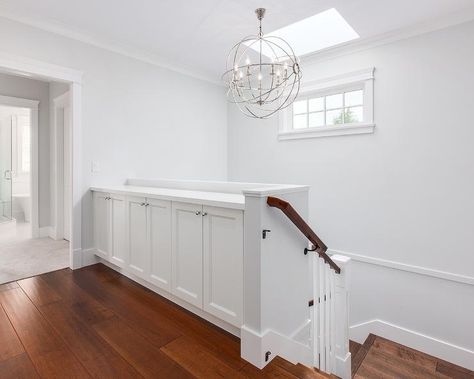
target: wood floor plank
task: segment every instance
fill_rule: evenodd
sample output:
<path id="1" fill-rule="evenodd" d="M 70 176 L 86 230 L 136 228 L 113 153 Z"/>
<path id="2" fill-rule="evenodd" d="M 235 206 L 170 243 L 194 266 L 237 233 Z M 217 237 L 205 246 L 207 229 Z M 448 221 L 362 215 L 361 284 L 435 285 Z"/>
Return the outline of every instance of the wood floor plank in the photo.
<path id="1" fill-rule="evenodd" d="M 86 378 L 90 377 L 81 364 L 63 342 L 56 334 L 27 296 L 19 287 L 8 291 L 4 291 L 0 292 L 0 301 L 4 309 L 32 362 L 40 376 L 49 378 L 51 377 Z"/>
<path id="2" fill-rule="evenodd" d="M 453 379 L 474 379 L 474 372 L 470 370 L 456 365 L 442 360 L 438 360 L 436 368 L 436 372 L 447 376 Z"/>
<path id="3" fill-rule="evenodd" d="M 162 351 L 181 366 L 198 378 L 220 379 L 221 378 L 244 378 L 244 376 L 236 370 L 227 365 L 222 361 L 217 358 L 205 349 L 198 343 L 189 337 L 183 336 L 161 348 Z"/>
<path id="4" fill-rule="evenodd" d="M 89 294 L 116 313 L 118 315 L 129 322 L 137 332 L 146 338 L 158 348 L 164 345 L 183 335 L 179 327 L 171 320 L 142 301 L 140 294 L 134 297 L 129 294 L 125 288 L 118 288 L 110 283 L 110 281 L 98 281 L 94 273 L 92 275 L 87 271 L 74 273 L 74 281 Z"/>
<path id="5" fill-rule="evenodd" d="M 254 366 L 249 363 L 246 364 L 241 368 L 240 373 L 245 377 L 251 379 L 299 379 L 295 376 L 277 365 L 271 364 L 271 362 L 262 370 L 260 370 Z"/>
<path id="6" fill-rule="evenodd" d="M 78 317 L 88 323 L 91 324 L 107 320 L 115 316 L 115 314 L 112 310 L 101 303 L 93 296 L 81 288 L 74 282 L 72 272 L 70 269 L 66 269 L 42 275 L 43 280 L 56 290 L 64 300 L 68 306 L 70 306 Z M 97 291 L 101 291 L 100 287 Z"/>
<path id="7" fill-rule="evenodd" d="M 370 366 L 379 367 L 380 370 L 388 373 L 392 373 L 397 377 L 401 378 L 420 379 L 438 378 L 449 379 L 444 375 L 440 374 L 428 368 L 414 364 L 409 364 L 402 358 L 397 357 L 393 355 L 384 353 L 383 350 L 371 348 L 360 368 Z"/>
<path id="8" fill-rule="evenodd" d="M 69 348 L 81 362 L 88 372 L 95 378 L 135 378 L 142 377 L 118 353 L 95 332 L 92 327 L 81 320 L 70 310 L 66 304 L 59 302 L 40 307 L 40 311 L 65 342 Z"/>
<path id="9" fill-rule="evenodd" d="M 238 369 L 242 368 L 247 362 L 240 357 L 240 340 L 167 300 L 122 276 L 106 282 L 98 283 L 94 273 L 95 266 L 89 266 L 86 270 L 80 270 L 74 272 L 74 277 L 83 288 L 88 288 L 90 293 L 96 293 L 100 287 L 104 295 L 110 297 L 102 300 L 125 318 L 132 320 L 138 317 L 142 320 L 154 320 L 167 328 L 172 328 L 179 331 L 180 335 L 184 333 L 191 338 L 196 339 L 215 356 L 233 368 Z M 136 310 L 140 310 L 138 315 Z"/>
<path id="10" fill-rule="evenodd" d="M 228 333 L 186 310 L 156 294 L 150 291 L 141 291 L 144 288 L 122 276 L 107 283 L 108 285 L 116 287 L 116 291 L 123 292 L 127 292 L 130 296 L 166 318 L 174 323 L 181 332 L 192 338 L 197 340 L 213 354 L 233 368 L 238 369 L 242 368 L 247 362 L 240 357 L 240 340 L 236 337 Z"/>
<path id="11" fill-rule="evenodd" d="M 351 354 L 352 358 L 355 357 L 355 356 L 362 345 L 361 344 L 351 340 L 349 342 L 349 350 Z"/>
<path id="12" fill-rule="evenodd" d="M 5 379 L 34 379 L 39 378 L 38 374 L 35 369 L 30 359 L 26 353 L 22 353 L 7 360 L 0 362 L 0 378 Z"/>
<path id="13" fill-rule="evenodd" d="M 15 331 L 2 306 L 0 304 L 0 362 L 7 360 L 20 354 L 24 353 L 24 349 Z"/>
<path id="14" fill-rule="evenodd" d="M 18 285 L 16 281 L 15 282 L 11 282 L 3 284 L 0 284 L 0 292 L 3 291 L 18 288 Z"/>
<path id="15" fill-rule="evenodd" d="M 112 346 L 121 354 L 124 359 L 128 362 L 142 375 L 147 378 L 192 378 L 193 376 L 152 344 L 119 318 L 113 318 L 94 325 L 94 329 Z"/>
<path id="16" fill-rule="evenodd" d="M 417 365 L 422 366 L 433 372 L 436 371 L 437 359 L 433 357 L 421 352 L 377 336 L 375 340 L 372 345 L 372 349 L 377 349 L 382 351 L 386 354 L 392 355 L 405 361 L 406 361 L 406 364 L 413 364 Z"/>
<path id="17" fill-rule="evenodd" d="M 62 300 L 57 291 L 50 287 L 44 280 L 41 276 L 37 276 L 17 281 L 18 284 L 28 296 L 35 305 L 40 306 L 51 303 L 60 301 Z"/>
<path id="18" fill-rule="evenodd" d="M 270 364 L 279 366 L 299 379 L 312 379 L 317 378 L 322 379 L 329 378 L 329 375 L 322 373 L 317 372 L 316 370 L 306 366 L 299 364 L 294 364 L 278 356 L 270 362 Z"/>

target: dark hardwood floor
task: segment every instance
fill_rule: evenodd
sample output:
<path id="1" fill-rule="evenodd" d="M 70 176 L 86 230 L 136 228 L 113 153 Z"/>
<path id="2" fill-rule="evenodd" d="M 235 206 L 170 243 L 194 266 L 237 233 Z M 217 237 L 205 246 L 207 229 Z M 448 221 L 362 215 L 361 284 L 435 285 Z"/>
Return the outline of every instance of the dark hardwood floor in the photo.
<path id="1" fill-rule="evenodd" d="M 99 264 L 75 271 L 66 269 L 14 282 L 0 286 L 0 378 L 139 378 L 280 378 L 286 379 L 305 378 L 326 378 L 330 376 L 301 365 L 294 365 L 277 357 L 263 370 L 259 370 L 240 358 L 240 340 L 103 265 Z"/>
<path id="2" fill-rule="evenodd" d="M 0 286 L 0 378 L 142 378 L 279 378 L 286 379 L 335 378 L 299 364 L 294 365 L 277 356 L 264 370 L 259 370 L 240 358 L 240 340 L 103 265 L 99 264 L 72 272 L 66 269 L 6 284 Z M 371 334 L 363 345 L 351 342 L 353 376 L 357 378 L 437 378 L 474 379 L 473 372 Z"/>
<path id="3" fill-rule="evenodd" d="M 396 343 L 378 336 L 371 334 L 362 345 L 351 341 L 350 347 L 352 355 L 352 374 L 354 378 L 361 379 L 374 379 L 395 378 L 400 379 L 407 378 L 415 378 L 426 379 L 430 378 L 459 379 L 474 379 L 474 372 L 439 359 L 421 352 Z"/>

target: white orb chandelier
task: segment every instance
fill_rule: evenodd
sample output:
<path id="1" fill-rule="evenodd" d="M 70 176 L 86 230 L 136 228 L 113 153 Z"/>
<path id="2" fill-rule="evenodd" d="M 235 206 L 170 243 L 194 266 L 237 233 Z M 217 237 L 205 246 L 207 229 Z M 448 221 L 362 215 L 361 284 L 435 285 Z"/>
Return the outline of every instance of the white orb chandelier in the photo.
<path id="1" fill-rule="evenodd" d="M 228 89 L 227 96 L 229 101 L 236 104 L 244 114 L 250 117 L 264 119 L 270 117 L 279 111 L 291 105 L 297 96 L 300 88 L 301 72 L 298 59 L 290 45 L 284 39 L 274 36 L 264 36 L 262 30 L 262 22 L 265 12 L 265 8 L 258 8 L 255 12 L 259 21 L 259 34 L 246 37 L 232 48 L 228 55 L 226 72 L 222 75 Z"/>

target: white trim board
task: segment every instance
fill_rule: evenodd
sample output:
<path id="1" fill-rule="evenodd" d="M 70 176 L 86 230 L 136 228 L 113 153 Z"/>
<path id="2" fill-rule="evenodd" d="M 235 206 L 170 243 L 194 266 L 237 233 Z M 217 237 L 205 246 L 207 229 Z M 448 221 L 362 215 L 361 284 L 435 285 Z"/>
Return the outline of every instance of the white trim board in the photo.
<path id="1" fill-rule="evenodd" d="M 0 70 L 7 73 L 29 77 L 49 80 L 51 79 L 62 82 L 68 82 L 81 83 L 83 73 L 80 71 L 52 64 L 21 56 L 11 54 L 0 51 Z"/>
<path id="2" fill-rule="evenodd" d="M 365 263 L 389 268 L 413 273 L 426 276 L 447 280 L 468 285 L 474 285 L 474 277 L 453 273 L 438 270 L 394 261 L 377 258 L 331 249 L 327 251 L 331 255 L 335 254 L 347 256 L 356 261 Z"/>
<path id="3" fill-rule="evenodd" d="M 410 347 L 428 354 L 448 361 L 474 371 L 474 351 L 416 332 L 382 320 L 375 319 L 366 322 L 354 325 L 349 328 L 350 339 L 362 344 L 370 333 L 371 333 L 379 336 Z"/>

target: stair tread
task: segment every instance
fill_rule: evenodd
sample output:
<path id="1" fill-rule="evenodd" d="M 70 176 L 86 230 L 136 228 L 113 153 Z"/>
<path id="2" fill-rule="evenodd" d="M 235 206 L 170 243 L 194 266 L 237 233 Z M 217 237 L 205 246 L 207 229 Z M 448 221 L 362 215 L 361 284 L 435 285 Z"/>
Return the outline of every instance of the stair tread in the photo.
<path id="1" fill-rule="evenodd" d="M 311 379 L 315 378 L 317 379 L 338 378 L 336 377 L 313 368 L 308 367 L 300 363 L 294 364 L 278 356 L 271 362 L 274 364 L 284 369 L 299 379 Z"/>

